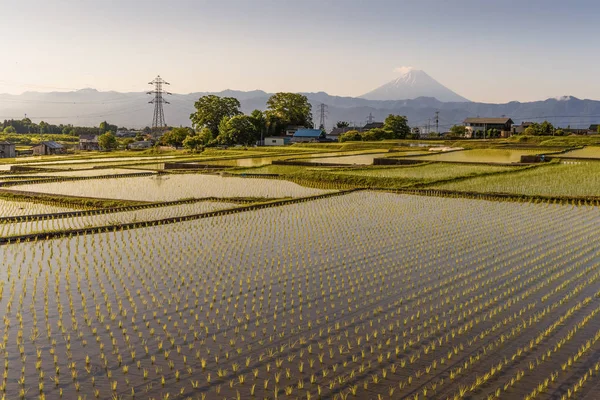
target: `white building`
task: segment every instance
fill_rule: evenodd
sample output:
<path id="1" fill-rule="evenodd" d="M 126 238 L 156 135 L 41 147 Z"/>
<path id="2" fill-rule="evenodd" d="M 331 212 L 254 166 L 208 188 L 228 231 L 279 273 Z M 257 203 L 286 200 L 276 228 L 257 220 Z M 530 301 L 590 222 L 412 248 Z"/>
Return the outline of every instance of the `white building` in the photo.
<path id="1" fill-rule="evenodd" d="M 282 137 L 275 136 L 271 136 L 273 137 L 268 137 L 264 138 L 263 143 L 264 146 L 283 146 L 290 143 L 290 138 L 281 136 Z"/>

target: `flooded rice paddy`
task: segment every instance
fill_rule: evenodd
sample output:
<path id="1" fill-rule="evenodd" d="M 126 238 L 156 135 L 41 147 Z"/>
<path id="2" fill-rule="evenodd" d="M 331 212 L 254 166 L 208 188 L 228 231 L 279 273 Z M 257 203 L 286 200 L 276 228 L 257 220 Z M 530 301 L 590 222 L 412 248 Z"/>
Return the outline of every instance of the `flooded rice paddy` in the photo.
<path id="1" fill-rule="evenodd" d="M 544 149 L 538 149 L 476 149 L 474 150 L 466 150 L 456 151 L 420 156 L 416 159 L 426 161 L 468 162 L 483 163 L 516 163 L 520 162 L 521 156 L 525 155 L 544 154 Z"/>
<path id="2" fill-rule="evenodd" d="M 219 197 L 260 197 L 271 198 L 311 196 L 329 192 L 326 190 L 307 188 L 291 182 L 281 180 L 255 179 L 198 174 L 183 174 L 181 175 L 164 175 L 145 177 L 119 178 L 68 182 L 54 182 L 14 186 L 13 190 L 41 193 L 48 193 L 73 196 L 142 201 L 169 201 L 190 198 Z"/>
<path id="3" fill-rule="evenodd" d="M 595 208 L 411 196 L 357 191 L 352 194 L 296 204 L 167 225 L 3 246 L 0 255 L 0 308 L 4 310 L 2 348 L 5 364 L 2 390 L 9 399 L 43 394 L 46 398 L 131 398 L 334 398 L 343 394 L 358 398 L 416 398 L 449 399 L 462 395 L 473 399 L 524 398 L 541 387 L 540 398 L 558 398 L 585 376 L 588 383 L 578 386 L 578 397 L 593 396 L 600 348 L 600 306 L 597 300 L 600 277 L 600 249 L 588 239 L 600 236 L 600 215 Z"/>

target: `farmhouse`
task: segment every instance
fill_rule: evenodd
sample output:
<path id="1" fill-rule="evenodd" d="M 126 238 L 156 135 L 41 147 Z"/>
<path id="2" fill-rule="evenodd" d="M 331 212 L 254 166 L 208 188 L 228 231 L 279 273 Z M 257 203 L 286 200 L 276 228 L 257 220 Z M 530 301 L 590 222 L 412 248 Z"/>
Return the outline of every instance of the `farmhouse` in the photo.
<path id="1" fill-rule="evenodd" d="M 12 158 L 16 157 L 16 151 L 15 144 L 5 141 L 0 141 L 0 158 Z"/>
<path id="2" fill-rule="evenodd" d="M 66 152 L 64 146 L 54 141 L 43 141 L 37 145 L 32 147 L 33 155 L 47 155 L 62 154 Z"/>
<path id="3" fill-rule="evenodd" d="M 318 141 L 325 138 L 324 132 L 319 129 L 298 129 L 294 134 L 291 141 L 295 143 L 304 142 L 311 142 Z"/>
<path id="4" fill-rule="evenodd" d="M 333 128 L 326 136 L 327 139 L 335 140 L 339 140 L 339 137 L 343 134 L 349 131 L 353 131 L 364 132 L 373 129 L 381 129 L 385 126 L 383 122 L 370 122 L 361 127 L 358 126 L 338 127 Z"/>
<path id="5" fill-rule="evenodd" d="M 115 136 L 119 138 L 135 138 L 138 134 L 142 134 L 144 132 L 138 131 L 129 131 L 117 130 Z"/>
<path id="6" fill-rule="evenodd" d="M 81 134 L 80 136 L 79 147 L 80 150 L 95 151 L 100 150 L 100 148 L 98 140 L 98 135 L 94 134 Z"/>
<path id="7" fill-rule="evenodd" d="M 362 129 L 362 131 L 365 131 L 373 129 L 381 129 L 384 127 L 384 123 L 382 122 L 369 122 L 371 123 L 367 123 Z"/>
<path id="8" fill-rule="evenodd" d="M 290 143 L 290 138 L 288 137 L 276 136 L 271 136 L 273 137 L 268 137 L 264 138 L 263 143 L 264 146 L 281 146 L 286 145 Z"/>
<path id="9" fill-rule="evenodd" d="M 358 131 L 362 131 L 363 127 L 349 126 L 347 127 L 334 127 L 330 132 L 326 134 L 326 139 L 338 140 L 341 135 L 349 131 L 355 130 Z"/>
<path id="10" fill-rule="evenodd" d="M 495 130 L 499 131 L 501 137 L 508 137 L 510 134 L 512 126 L 514 122 L 509 118 L 504 117 L 500 118 L 468 118 L 463 121 L 466 128 L 466 137 L 470 138 L 481 137 L 485 137 L 485 136 L 489 130 Z"/>
<path id="11" fill-rule="evenodd" d="M 525 121 L 518 125 L 513 125 L 511 129 L 513 134 L 523 134 L 526 128 L 527 128 L 533 124 L 533 122 L 529 122 Z"/>
<path id="12" fill-rule="evenodd" d="M 131 150 L 143 150 L 152 148 L 154 146 L 154 142 L 150 141 L 137 141 L 128 145 L 127 148 Z"/>
<path id="13" fill-rule="evenodd" d="M 287 136 L 293 136 L 297 130 L 304 129 L 306 128 L 303 126 L 295 126 L 291 125 L 286 127 L 285 134 Z"/>

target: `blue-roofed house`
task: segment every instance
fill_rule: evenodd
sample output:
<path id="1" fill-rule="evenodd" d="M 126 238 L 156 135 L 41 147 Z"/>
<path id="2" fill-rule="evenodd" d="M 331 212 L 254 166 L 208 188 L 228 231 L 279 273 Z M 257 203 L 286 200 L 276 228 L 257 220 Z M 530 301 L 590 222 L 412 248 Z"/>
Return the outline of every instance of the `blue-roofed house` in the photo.
<path id="1" fill-rule="evenodd" d="M 325 135 L 323 131 L 319 129 L 298 129 L 294 134 L 292 138 L 292 142 L 296 143 L 303 142 L 311 142 L 318 141 L 325 138 Z"/>

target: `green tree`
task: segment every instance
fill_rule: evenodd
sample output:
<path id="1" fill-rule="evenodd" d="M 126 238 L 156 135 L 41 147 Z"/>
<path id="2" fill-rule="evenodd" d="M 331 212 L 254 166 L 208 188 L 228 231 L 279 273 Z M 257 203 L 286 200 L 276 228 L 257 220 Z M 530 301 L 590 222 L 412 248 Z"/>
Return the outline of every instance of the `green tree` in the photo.
<path id="1" fill-rule="evenodd" d="M 253 110 L 249 117 L 254 129 L 255 134 L 259 137 L 265 133 L 267 127 L 267 123 L 265 115 L 262 111 L 258 110 Z"/>
<path id="2" fill-rule="evenodd" d="M 205 146 L 210 144 L 214 139 L 214 137 L 212 131 L 206 127 L 205 126 L 197 135 Z"/>
<path id="3" fill-rule="evenodd" d="M 120 143 L 122 147 L 127 148 L 128 148 L 129 145 L 135 142 L 136 141 L 132 138 L 126 138 L 122 140 L 121 139 Z"/>
<path id="4" fill-rule="evenodd" d="M 376 128 L 363 132 L 360 134 L 362 141 L 372 141 L 381 140 L 392 139 L 396 138 L 395 134 L 392 131 L 380 128 Z"/>
<path id="5" fill-rule="evenodd" d="M 361 133 L 356 130 L 352 130 L 346 132 L 339 136 L 339 140 L 340 142 L 353 141 L 358 141 L 362 140 Z"/>
<path id="6" fill-rule="evenodd" d="M 41 122 L 38 125 L 38 129 L 40 134 L 44 134 L 49 133 L 49 124 L 43 121 L 39 121 Z"/>
<path id="7" fill-rule="evenodd" d="M 178 147 L 182 146 L 184 141 L 188 136 L 193 136 L 194 132 L 191 128 L 183 127 L 174 128 L 164 134 L 161 138 L 161 143 L 169 146 Z"/>
<path id="8" fill-rule="evenodd" d="M 552 134 L 554 131 L 554 127 L 550 122 L 546 121 L 543 121 L 539 126 L 539 134 L 542 135 L 552 135 Z"/>
<path id="9" fill-rule="evenodd" d="M 360 134 L 360 140 L 365 141 L 373 141 L 378 140 L 377 136 L 377 132 L 374 132 L 374 129 L 372 130 L 365 131 Z"/>
<path id="10" fill-rule="evenodd" d="M 524 134 L 527 135 L 534 135 L 538 136 L 543 135 L 551 135 L 554 131 L 554 127 L 549 121 L 545 121 L 541 123 L 533 123 L 525 129 Z"/>
<path id="11" fill-rule="evenodd" d="M 453 137 L 464 137 L 466 133 L 466 127 L 462 125 L 453 125 L 450 129 L 450 135 Z"/>
<path id="12" fill-rule="evenodd" d="M 350 126 L 349 122 L 345 121 L 339 121 L 336 123 L 336 127 L 339 128 L 346 128 Z"/>
<path id="13" fill-rule="evenodd" d="M 597 133 L 600 134 L 600 124 L 598 124 L 597 129 Z"/>
<path id="14" fill-rule="evenodd" d="M 184 147 L 192 151 L 198 151 L 202 150 L 205 144 L 202 138 L 199 134 L 195 135 L 189 136 L 184 140 L 183 145 Z M 211 134 L 213 133 L 208 130 Z"/>
<path id="15" fill-rule="evenodd" d="M 11 134 L 16 133 L 16 129 L 11 125 L 4 128 L 3 132 L 6 134 Z"/>
<path id="16" fill-rule="evenodd" d="M 183 142 L 183 146 L 189 150 L 196 151 L 203 150 L 204 147 L 215 143 L 213 135 L 210 129 L 204 126 L 201 131 L 193 135 L 188 136 Z M 225 126 L 228 119 L 224 118 L 224 122 Z M 225 130 L 225 127 L 222 128 Z"/>
<path id="17" fill-rule="evenodd" d="M 208 127 L 216 138 L 219 134 L 219 125 L 225 117 L 230 118 L 241 114 L 240 107 L 240 103 L 237 99 L 230 97 L 221 97 L 214 95 L 201 96 L 195 104 L 196 111 L 190 115 L 190 119 L 195 130 L 198 131 L 204 127 Z"/>
<path id="18" fill-rule="evenodd" d="M 245 115 L 238 115 L 227 119 L 223 119 L 219 127 L 220 128 L 219 135 L 217 138 L 217 142 L 224 145 L 243 144 L 247 145 L 254 144 L 257 140 L 257 136 L 250 117 Z"/>
<path id="19" fill-rule="evenodd" d="M 101 134 L 105 133 L 109 131 L 116 132 L 118 129 L 117 125 L 112 125 L 107 122 L 108 121 L 102 121 L 99 126 L 100 132 Z"/>
<path id="20" fill-rule="evenodd" d="M 404 116 L 390 114 L 384 121 L 384 129 L 390 131 L 394 134 L 394 138 L 404 139 L 410 135 L 410 128 L 407 122 L 407 118 Z"/>
<path id="21" fill-rule="evenodd" d="M 294 93 L 279 92 L 271 96 L 267 102 L 267 109 L 265 113 L 268 125 L 274 133 L 278 134 L 289 125 L 302 126 L 309 128 L 313 128 L 312 107 L 306 96 Z"/>
<path id="22" fill-rule="evenodd" d="M 223 137 L 225 137 L 227 133 L 228 127 L 228 122 L 230 118 L 226 116 L 221 119 L 221 120 L 218 126 L 218 135 L 215 136 L 215 141 L 221 144 L 224 144 L 219 141 L 219 137 L 222 133 Z"/>
<path id="23" fill-rule="evenodd" d="M 98 137 L 98 142 L 101 149 L 106 150 L 112 150 L 116 148 L 118 143 L 115 135 L 112 131 L 108 131 Z"/>

